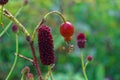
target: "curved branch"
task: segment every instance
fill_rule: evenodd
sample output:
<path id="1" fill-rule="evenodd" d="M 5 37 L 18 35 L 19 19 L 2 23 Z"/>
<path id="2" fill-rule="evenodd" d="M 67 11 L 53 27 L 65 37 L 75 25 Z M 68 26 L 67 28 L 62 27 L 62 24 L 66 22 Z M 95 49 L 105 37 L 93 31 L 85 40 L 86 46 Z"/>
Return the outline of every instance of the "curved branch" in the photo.
<path id="1" fill-rule="evenodd" d="M 35 36 L 41 24 L 42 25 L 45 21 L 46 23 L 46 19 L 49 15 L 54 13 L 58 15 L 62 18 L 62 19 L 65 24 L 66 21 L 64 17 L 60 12 L 56 11 L 52 11 L 52 12 L 47 13 L 44 17 L 38 24 L 34 30 L 32 37 L 32 41 L 34 41 Z"/>
<path id="2" fill-rule="evenodd" d="M 6 32 L 12 23 L 12 21 L 9 22 L 9 23 L 5 28 L 0 34 L 0 37 Z M 22 6 L 17 12 L 15 15 L 15 17 L 17 17 L 22 9 L 24 8 Z"/>
<path id="3" fill-rule="evenodd" d="M 24 34 L 25 36 L 29 36 L 30 35 L 23 25 L 11 14 L 8 10 L 4 9 L 3 11 L 3 15 L 15 23 L 20 29 Z"/>

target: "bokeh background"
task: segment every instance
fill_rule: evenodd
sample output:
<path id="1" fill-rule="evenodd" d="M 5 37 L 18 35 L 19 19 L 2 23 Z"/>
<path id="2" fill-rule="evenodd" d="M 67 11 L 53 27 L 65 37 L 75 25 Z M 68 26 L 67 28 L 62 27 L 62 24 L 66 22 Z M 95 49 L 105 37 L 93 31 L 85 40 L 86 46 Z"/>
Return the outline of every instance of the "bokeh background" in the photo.
<path id="1" fill-rule="evenodd" d="M 54 47 L 56 59 L 55 63 L 56 65 L 53 71 L 54 80 L 84 80 L 82 73 L 81 66 L 80 55 L 80 51 L 76 43 L 76 36 L 79 32 L 83 32 L 86 34 L 87 38 L 86 48 L 84 50 L 84 56 L 91 55 L 95 58 L 94 59 L 88 66 L 87 69 L 87 73 L 89 80 L 120 80 L 120 27 L 120 0 L 29 0 L 29 4 L 26 6 L 24 8 L 17 17 L 18 20 L 25 26 L 28 31 L 32 34 L 33 30 L 37 25 L 40 20 L 42 19 L 45 14 L 49 12 L 54 10 L 59 11 L 65 16 L 65 18 L 73 24 L 75 28 L 75 32 L 73 38 L 74 39 L 70 42 L 74 45 L 74 49 L 71 54 L 66 50 L 62 48 L 67 46 L 66 45 L 64 41 L 59 32 L 59 27 L 62 22 L 62 21 L 58 16 L 54 14 L 48 17 L 47 20 L 46 24 L 51 27 L 52 35 L 53 33 L 54 43 Z M 5 33 L 0 39 L 0 80 L 4 80 L 8 73 L 12 65 L 14 60 L 15 46 L 15 35 L 12 31 L 10 26 L 7 32 L 8 34 Z M 21 75 L 21 71 L 24 66 L 28 66 L 31 68 L 31 72 L 37 77 L 37 75 L 36 71 L 34 67 L 30 62 L 26 61 L 23 59 L 19 58 L 17 64 L 13 73 L 10 80 L 20 80 Z M 29 45 L 26 40 L 24 35 L 20 30 L 19 35 L 19 53 L 30 58 L 32 58 L 31 51 Z M 6 8 L 14 15 L 22 5 L 23 4 L 23 0 L 9 0 L 9 3 L 4 7 Z M 35 42 L 36 54 L 43 74 L 44 76 L 47 72 L 47 66 L 42 65 L 40 62 L 38 50 L 37 38 L 36 36 Z M 5 26 L 5 28 L 10 21 L 5 16 L 3 20 Z M 4 30 L 0 27 L 0 33 Z"/>

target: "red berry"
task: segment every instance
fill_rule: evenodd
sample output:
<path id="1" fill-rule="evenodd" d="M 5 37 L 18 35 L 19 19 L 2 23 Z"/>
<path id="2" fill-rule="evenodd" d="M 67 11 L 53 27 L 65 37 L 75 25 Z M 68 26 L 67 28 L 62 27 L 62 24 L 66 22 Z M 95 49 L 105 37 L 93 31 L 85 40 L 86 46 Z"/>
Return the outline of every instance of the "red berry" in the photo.
<path id="1" fill-rule="evenodd" d="M 85 46 L 86 41 L 86 37 L 84 33 L 79 33 L 77 36 L 77 44 L 79 48 L 84 48 Z"/>
<path id="2" fill-rule="evenodd" d="M 52 35 L 50 31 L 50 28 L 47 26 L 43 24 L 43 26 L 42 24 L 38 30 L 38 44 L 40 56 L 41 63 L 45 65 L 49 65 L 54 63 L 54 48 Z"/>
<path id="3" fill-rule="evenodd" d="M 60 34 L 64 37 L 65 41 L 70 41 L 74 32 L 74 26 L 69 22 L 64 22 L 66 23 L 62 23 L 60 27 Z"/>
<path id="4" fill-rule="evenodd" d="M 92 61 L 93 58 L 90 54 L 88 57 L 87 55 L 87 60 L 90 61 Z"/>
<path id="5" fill-rule="evenodd" d="M 7 3 L 9 1 L 7 0 L 0 0 L 0 5 L 3 5 Z"/>

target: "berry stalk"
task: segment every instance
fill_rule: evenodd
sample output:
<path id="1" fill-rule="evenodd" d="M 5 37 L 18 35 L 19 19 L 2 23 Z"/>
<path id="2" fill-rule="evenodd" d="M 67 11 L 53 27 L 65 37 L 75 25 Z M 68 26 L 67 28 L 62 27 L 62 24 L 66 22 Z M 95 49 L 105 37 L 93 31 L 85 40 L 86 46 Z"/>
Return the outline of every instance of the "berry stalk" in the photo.
<path id="1" fill-rule="evenodd" d="M 50 76 L 51 80 L 55 80 L 53 78 L 52 71 L 55 65 L 56 64 L 52 64 L 52 65 L 48 67 L 48 72 L 47 72 L 45 80 L 49 80 L 48 79 Z"/>
<path id="2" fill-rule="evenodd" d="M 46 18 L 49 17 L 47 16 L 54 13 L 58 15 L 62 18 L 63 22 L 66 23 L 66 21 L 64 17 L 60 12 L 56 11 L 52 11 L 52 12 L 47 13 L 44 17 L 38 24 L 34 30 L 32 37 L 33 42 L 35 37 L 35 36 L 39 28 L 39 26 L 41 26 L 45 21 L 46 23 Z"/>
<path id="3" fill-rule="evenodd" d="M 32 41 L 34 41 L 34 40 L 39 28 L 45 21 L 43 18 L 38 24 L 34 30 L 32 36 Z"/>
<path id="4" fill-rule="evenodd" d="M 86 72 L 86 67 L 84 61 L 84 57 L 82 51 L 81 53 L 81 58 L 82 68 L 83 74 L 85 78 L 85 80 L 88 80 Z"/>
<path id="5" fill-rule="evenodd" d="M 62 19 L 65 24 L 66 21 L 64 17 L 60 12 L 56 11 L 53 11 L 48 13 L 44 16 L 44 20 L 46 20 L 47 16 L 54 13 L 58 15 L 62 18 Z"/>

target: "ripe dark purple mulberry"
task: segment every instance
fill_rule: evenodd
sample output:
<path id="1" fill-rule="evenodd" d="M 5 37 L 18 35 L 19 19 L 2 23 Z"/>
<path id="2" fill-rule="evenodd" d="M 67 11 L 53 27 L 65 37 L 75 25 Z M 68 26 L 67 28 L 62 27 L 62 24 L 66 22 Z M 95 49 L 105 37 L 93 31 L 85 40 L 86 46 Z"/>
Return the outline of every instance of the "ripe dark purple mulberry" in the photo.
<path id="1" fill-rule="evenodd" d="M 5 5 L 8 1 L 9 0 L 0 0 L 0 5 Z"/>
<path id="2" fill-rule="evenodd" d="M 40 56 L 41 63 L 45 65 L 49 65 L 54 63 L 54 52 L 53 39 L 51 34 L 50 31 L 49 27 L 43 24 L 42 24 L 38 30 L 38 44 Z"/>
<path id="3" fill-rule="evenodd" d="M 77 36 L 77 44 L 79 48 L 84 48 L 85 46 L 86 41 L 86 37 L 84 33 L 79 33 Z"/>

